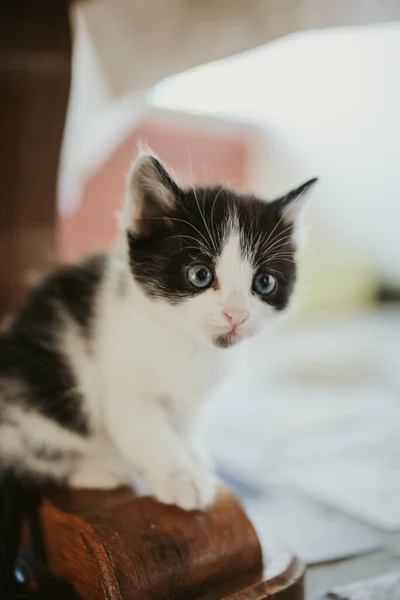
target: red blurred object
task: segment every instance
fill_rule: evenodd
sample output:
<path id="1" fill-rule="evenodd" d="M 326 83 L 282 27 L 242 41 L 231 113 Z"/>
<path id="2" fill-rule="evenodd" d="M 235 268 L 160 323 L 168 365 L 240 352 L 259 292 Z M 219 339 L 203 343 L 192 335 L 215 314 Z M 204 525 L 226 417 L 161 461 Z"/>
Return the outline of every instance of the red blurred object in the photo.
<path id="1" fill-rule="evenodd" d="M 140 122 L 94 174 L 90 176 L 84 186 L 81 201 L 77 210 L 71 215 L 59 217 L 59 247 L 61 258 L 67 260 L 108 247 L 114 240 L 117 230 L 117 222 L 115 215 L 121 206 L 126 178 L 129 166 L 137 150 L 137 144 L 139 140 L 147 144 L 172 170 L 182 184 L 205 184 L 210 185 L 229 182 L 237 189 L 245 189 L 247 182 L 247 170 L 250 132 L 244 127 L 202 118 L 164 113 L 153 119 L 147 118 Z"/>

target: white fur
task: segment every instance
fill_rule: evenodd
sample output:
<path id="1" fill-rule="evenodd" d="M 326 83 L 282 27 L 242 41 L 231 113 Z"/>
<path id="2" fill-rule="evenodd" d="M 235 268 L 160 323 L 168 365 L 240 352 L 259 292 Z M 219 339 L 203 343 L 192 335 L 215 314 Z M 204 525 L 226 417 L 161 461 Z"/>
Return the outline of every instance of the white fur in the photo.
<path id="1" fill-rule="evenodd" d="M 162 300 L 150 300 L 128 274 L 121 261 L 110 260 L 109 273 L 100 297 L 97 312 L 94 364 L 103 413 L 103 422 L 96 435 L 109 438 L 126 463 L 143 478 L 151 492 L 161 501 L 176 504 L 186 509 L 203 507 L 212 500 L 215 487 L 215 477 L 207 468 L 201 452 L 195 447 L 193 429 L 199 409 L 218 380 L 218 369 L 222 351 L 213 347 L 212 338 L 216 335 L 230 331 L 231 325 L 224 312 L 243 322 L 238 328 L 238 339 L 254 334 L 272 314 L 273 310 L 251 294 L 251 282 L 254 274 L 248 257 L 242 255 L 238 231 L 232 228 L 227 238 L 215 271 L 220 285 L 218 290 L 211 289 L 177 306 L 171 305 Z M 99 473 L 98 486 L 110 486 L 110 477 L 105 468 L 103 473 Z M 126 277 L 126 293 L 122 296 L 116 293 L 119 277 Z M 84 359 L 81 370 L 75 362 L 83 384 L 88 369 Z M 75 484 L 83 481 L 80 476 L 71 481 Z M 96 483 L 92 472 L 90 484 Z"/>
<path id="2" fill-rule="evenodd" d="M 91 436 L 87 439 L 68 433 L 53 422 L 32 412 L 28 413 L 20 406 L 12 416 L 20 423 L 20 435 L 47 439 L 49 447 L 61 447 L 79 451 L 81 458 L 76 464 L 72 461 L 64 466 L 72 486 L 108 488 L 129 483 L 135 474 L 142 478 L 150 491 L 162 502 L 176 504 L 185 509 L 201 508 L 213 501 L 216 480 L 206 463 L 203 451 L 198 447 L 194 433 L 199 411 L 211 390 L 218 382 L 221 359 L 226 351 L 214 347 L 213 338 L 231 331 L 234 324 L 237 340 L 252 336 L 277 316 L 274 310 L 250 291 L 254 273 L 251 258 L 243 247 L 236 218 L 232 215 L 217 264 L 215 274 L 218 285 L 177 305 L 170 304 L 161 299 L 150 299 L 134 280 L 129 269 L 125 245 L 109 257 L 107 270 L 97 301 L 90 348 L 77 327 L 65 317 L 59 344 L 75 373 L 79 390 L 85 399 L 85 408 L 91 428 Z M 124 213 L 133 227 L 140 214 L 140 203 L 143 199 L 136 194 L 136 179 L 146 186 L 150 185 L 141 158 L 132 172 L 130 184 L 132 206 L 128 203 Z M 0 452 L 3 456 L 19 452 L 21 441 L 5 424 L 0 432 Z M 155 184 L 162 202 L 170 203 L 160 183 Z"/>
<path id="3" fill-rule="evenodd" d="M 190 433 L 196 412 L 209 388 L 214 382 L 213 374 L 216 351 L 204 347 L 194 341 L 192 336 L 181 329 L 176 330 L 169 308 L 163 301 L 149 301 L 132 279 L 128 279 L 127 292 L 122 298 L 115 298 L 115 282 L 111 277 L 107 282 L 100 298 L 98 329 L 96 356 L 101 384 L 106 432 L 122 455 L 143 478 L 151 492 L 161 501 L 176 504 L 187 509 L 202 507 L 212 501 L 215 484 L 215 478 L 203 465 L 198 454 L 192 446 Z"/>
<path id="4" fill-rule="evenodd" d="M 149 489 L 160 501 L 176 504 L 186 509 L 202 508 L 212 501 L 216 483 L 215 476 L 208 469 L 202 449 L 198 447 L 194 432 L 199 412 L 210 391 L 218 382 L 221 359 L 224 353 L 212 344 L 213 336 L 230 331 L 232 325 L 224 312 L 243 324 L 238 326 L 238 339 L 254 334 L 272 314 L 272 310 L 251 293 L 251 282 L 254 275 L 249 258 L 242 255 L 238 230 L 233 226 L 227 235 L 216 269 L 219 286 L 217 290 L 211 289 L 177 306 L 171 305 L 162 300 L 149 299 L 134 281 L 127 267 L 127 259 L 122 255 L 110 256 L 106 275 L 96 308 L 95 332 L 89 353 L 77 327 L 66 321 L 59 341 L 77 377 L 79 389 L 83 394 L 92 429 L 92 435 L 87 442 L 80 439 L 79 451 L 86 457 L 78 463 L 69 480 L 72 486 L 107 488 L 130 482 L 135 474 L 140 474 Z M 40 419 L 39 432 L 45 426 L 53 430 L 48 432 L 55 445 L 63 439 L 59 435 L 61 428 L 44 418 L 33 415 L 29 419 Z M 125 283 L 125 294 L 117 290 L 122 278 Z"/>
<path id="5" fill-rule="evenodd" d="M 55 422 L 40 415 L 34 411 L 27 409 L 22 406 L 10 406 L 5 411 L 6 421 L 0 426 L 0 453 L 3 465 L 14 464 L 20 470 L 34 470 L 37 474 L 59 477 L 67 477 L 74 467 L 74 458 L 67 453 L 85 452 L 90 444 L 80 436 L 58 426 Z M 36 458 L 32 452 L 33 447 L 61 450 L 66 453 L 63 460 L 55 462 L 44 459 Z"/>

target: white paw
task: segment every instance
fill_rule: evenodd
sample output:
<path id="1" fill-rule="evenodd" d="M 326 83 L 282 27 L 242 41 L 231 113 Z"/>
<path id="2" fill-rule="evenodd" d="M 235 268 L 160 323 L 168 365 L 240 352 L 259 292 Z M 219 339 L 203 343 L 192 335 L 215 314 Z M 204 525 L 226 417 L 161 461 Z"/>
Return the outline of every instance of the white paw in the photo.
<path id="1" fill-rule="evenodd" d="M 202 509 L 210 505 L 213 501 L 215 496 L 217 480 L 216 476 L 199 464 L 193 463 L 184 468 L 179 468 L 175 470 L 162 473 L 153 474 L 146 479 L 153 495 L 162 503 L 175 505 L 185 510 L 191 510 Z"/>
<path id="2" fill-rule="evenodd" d="M 71 475 L 69 479 L 69 483 L 70 487 L 85 489 L 113 489 L 119 487 L 133 484 L 133 477 L 122 461 L 112 457 L 95 456 L 81 460 L 76 469 Z"/>
<path id="3" fill-rule="evenodd" d="M 192 443 L 190 448 L 192 453 L 192 455 L 196 462 L 201 464 L 202 466 L 210 471 L 214 471 L 214 467 L 215 467 L 213 458 L 210 452 L 206 450 L 205 446 L 199 443 Z"/>
<path id="4" fill-rule="evenodd" d="M 69 482 L 70 487 L 82 489 L 88 489 L 105 490 L 114 489 L 121 486 L 121 481 L 114 473 L 89 473 L 85 471 L 77 471 L 70 477 Z"/>

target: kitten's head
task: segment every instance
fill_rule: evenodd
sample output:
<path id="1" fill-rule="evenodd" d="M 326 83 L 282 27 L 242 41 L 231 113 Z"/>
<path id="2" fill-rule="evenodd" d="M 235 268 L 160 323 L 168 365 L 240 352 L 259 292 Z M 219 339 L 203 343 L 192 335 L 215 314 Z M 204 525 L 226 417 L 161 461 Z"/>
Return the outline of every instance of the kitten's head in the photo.
<path id="1" fill-rule="evenodd" d="M 127 208 L 129 261 L 134 279 L 142 288 L 156 310 L 162 311 L 168 321 L 185 330 L 198 340 L 225 348 L 258 332 L 288 305 L 296 277 L 294 225 L 308 191 L 316 180 L 311 180 L 279 199 L 269 203 L 253 197 L 239 194 L 224 187 L 187 189 L 180 188 L 157 159 L 149 154 L 141 154 L 134 164 L 129 179 Z"/>

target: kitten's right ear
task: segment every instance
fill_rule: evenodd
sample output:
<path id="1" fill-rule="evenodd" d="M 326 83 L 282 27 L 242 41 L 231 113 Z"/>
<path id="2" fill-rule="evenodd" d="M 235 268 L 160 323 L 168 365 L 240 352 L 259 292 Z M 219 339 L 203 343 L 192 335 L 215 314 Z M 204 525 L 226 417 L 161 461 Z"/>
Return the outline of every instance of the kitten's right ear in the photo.
<path id="1" fill-rule="evenodd" d="M 133 164 L 128 178 L 126 216 L 128 229 L 138 234 L 146 235 L 150 230 L 154 219 L 166 217 L 176 201 L 180 193 L 179 188 L 159 160 L 149 153 L 141 153 Z"/>
<path id="2" fill-rule="evenodd" d="M 273 203 L 278 206 L 280 211 L 282 214 L 283 221 L 288 225 L 293 225 L 301 212 L 307 200 L 310 191 L 318 181 L 318 178 L 314 178 L 304 183 L 300 186 L 292 190 L 284 196 L 274 201 Z"/>

